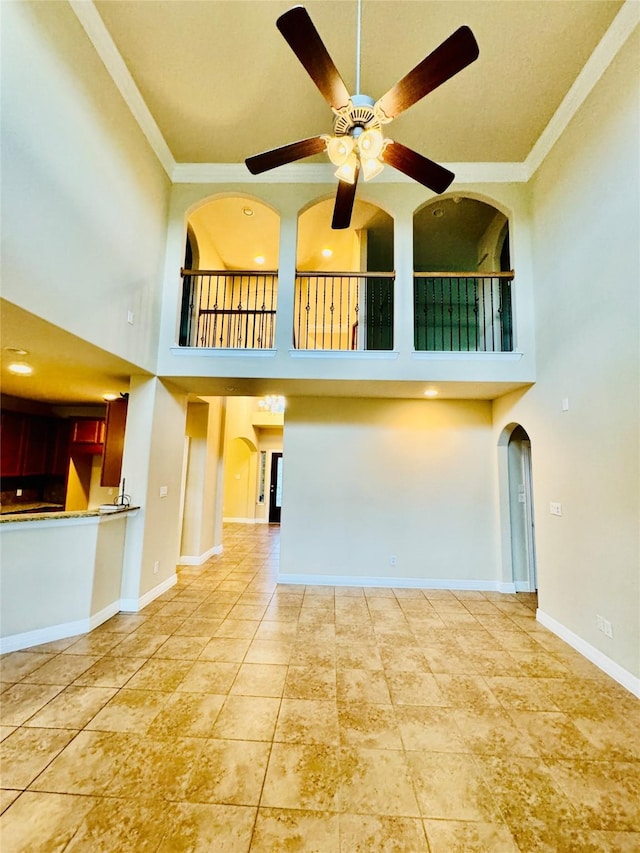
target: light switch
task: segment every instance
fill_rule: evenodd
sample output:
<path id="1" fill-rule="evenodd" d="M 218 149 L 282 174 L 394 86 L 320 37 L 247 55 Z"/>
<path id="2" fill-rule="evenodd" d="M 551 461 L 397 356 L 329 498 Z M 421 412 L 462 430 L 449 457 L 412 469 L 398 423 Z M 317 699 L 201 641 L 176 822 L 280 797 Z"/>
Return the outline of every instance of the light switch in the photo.
<path id="1" fill-rule="evenodd" d="M 562 507 L 561 503 L 557 502 L 550 502 L 550 513 L 557 516 L 562 516 Z"/>
<path id="2" fill-rule="evenodd" d="M 565 412 L 569 410 L 569 399 L 570 398 L 566 397 L 562 399 L 562 411 Z"/>
<path id="3" fill-rule="evenodd" d="M 168 494 L 168 487 L 166 486 L 161 486 L 159 490 L 159 496 L 162 497 L 166 497 Z"/>

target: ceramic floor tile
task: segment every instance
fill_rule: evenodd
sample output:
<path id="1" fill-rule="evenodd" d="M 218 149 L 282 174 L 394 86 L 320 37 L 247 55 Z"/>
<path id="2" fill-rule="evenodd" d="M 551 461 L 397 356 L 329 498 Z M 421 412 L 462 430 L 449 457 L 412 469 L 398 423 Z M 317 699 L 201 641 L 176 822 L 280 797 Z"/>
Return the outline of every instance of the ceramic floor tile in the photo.
<path id="1" fill-rule="evenodd" d="M 554 759 L 549 765 L 552 777 L 563 791 L 574 807 L 582 824 L 597 830 L 640 832 L 640 764 L 636 763 L 586 761 L 582 760 L 562 760 Z"/>
<path id="2" fill-rule="evenodd" d="M 59 693 L 44 707 L 23 724 L 24 726 L 42 728 L 62 728 L 80 730 L 89 722 L 116 693 L 116 688 L 77 686 L 72 685 Z"/>
<path id="3" fill-rule="evenodd" d="M 449 702 L 440 689 L 434 675 L 429 673 L 415 672 L 404 672 L 394 671 L 387 673 L 387 680 L 393 703 L 399 705 L 447 706 Z"/>
<path id="4" fill-rule="evenodd" d="M 338 715 L 341 744 L 382 749 L 402 749 L 402 741 L 393 705 L 340 703 L 338 705 Z"/>
<path id="5" fill-rule="evenodd" d="M 337 795 L 341 780 L 339 748 L 322 745 L 274 743 L 271 751 L 260 806 L 264 807 L 338 812 Z"/>
<path id="6" fill-rule="evenodd" d="M 36 729 L 18 728 L 0 744 L 0 753 L 2 769 L 2 788 L 26 789 L 39 775 L 63 750 L 76 735 L 74 731 L 54 729 Z"/>
<path id="7" fill-rule="evenodd" d="M 295 850 L 301 853 L 340 853 L 339 826 L 339 819 L 337 814 L 298 810 L 260 808 L 258 814 L 251 844 L 251 853 L 275 853 Z"/>
<path id="8" fill-rule="evenodd" d="M 31 786 L 33 790 L 65 793 L 97 795 L 105 792 L 112 778 L 126 761 L 140 739 L 130 734 L 121 733 L 81 731 L 49 765 Z M 37 735 L 41 736 L 42 732 L 51 730 L 39 730 Z M 24 730 L 31 733 L 38 730 Z"/>
<path id="9" fill-rule="evenodd" d="M 226 694 L 233 683 L 240 667 L 239 663 L 228 662 L 196 661 L 186 674 L 178 687 L 178 691 L 201 693 Z"/>
<path id="10" fill-rule="evenodd" d="M 420 813 L 410 773 L 407 759 L 403 751 L 386 749 L 370 749 L 358 747 L 343 747 L 340 752 L 340 776 L 339 803 L 341 812 L 350 813 L 365 813 L 383 815 L 400 815 L 406 817 L 418 817 Z"/>
<path id="11" fill-rule="evenodd" d="M 185 799 L 185 792 L 193 767 L 198 764 L 205 742 L 202 738 L 168 737 L 146 737 L 140 739 L 126 761 L 109 783 L 108 795 L 122 798 L 153 797 L 171 801 Z"/>
<path id="12" fill-rule="evenodd" d="M 501 822 L 501 817 L 498 808 L 489 788 L 485 782 L 473 756 L 464 754 L 438 753 L 416 751 L 407 753 L 407 758 L 415 786 L 422 815 L 426 818 L 460 821 Z"/>
<path id="13" fill-rule="evenodd" d="M 147 732 L 148 736 L 169 737 L 194 737 L 207 738 L 212 736 L 213 728 L 219 713 L 226 699 L 226 695 L 214 694 L 177 692 L 170 696 L 160 712 L 154 719 Z"/>
<path id="14" fill-rule="evenodd" d="M 336 677 L 336 669 L 332 667 L 294 666 L 289 666 L 284 688 L 284 696 L 289 698 L 310 699 L 335 699 L 337 694 Z"/>
<path id="15" fill-rule="evenodd" d="M 2 693 L 2 698 L 0 702 L 0 724 L 10 726 L 20 726 L 34 714 L 46 705 L 51 699 L 62 691 L 65 687 L 58 685 L 47 685 L 18 683 L 11 686 Z"/>
<path id="16" fill-rule="evenodd" d="M 329 853 L 633 853 L 640 850 L 638 700 L 535 620 L 536 597 L 476 591 L 310 587 L 277 584 L 279 528 L 224 525 L 225 552 L 198 566 L 178 566 L 178 583 L 137 614 L 121 613 L 89 633 L 2 656 L 0 748 L 3 754 L 2 851 L 117 851 L 315 851 Z"/>
<path id="17" fill-rule="evenodd" d="M 154 654 L 154 658 L 181 660 L 196 660 L 210 640 L 210 636 L 184 636 L 172 635 L 166 642 L 162 644 Z"/>
<path id="18" fill-rule="evenodd" d="M 127 689 L 138 690 L 154 690 L 168 692 L 175 690 L 181 683 L 193 665 L 191 661 L 161 659 L 155 657 L 142 665 L 127 683 Z"/>
<path id="19" fill-rule="evenodd" d="M 62 653 L 56 656 L 28 674 L 22 679 L 22 683 L 46 684 L 67 686 L 99 660 L 99 656 L 87 655 L 74 655 Z"/>
<path id="20" fill-rule="evenodd" d="M 273 741 L 293 743 L 321 744 L 338 745 L 340 741 L 336 701 L 307 699 L 283 698 L 280 708 Z"/>
<path id="21" fill-rule="evenodd" d="M 282 696 L 287 674 L 287 667 L 283 665 L 271 664 L 261 664 L 245 663 L 240 666 L 235 680 L 230 690 L 231 694 L 251 696 L 278 697 Z"/>
<path id="22" fill-rule="evenodd" d="M 166 692 L 146 690 L 132 690 L 125 688 L 119 691 L 93 718 L 87 725 L 87 729 L 99 731 L 126 732 L 144 734 L 167 701 L 171 694 Z"/>
<path id="23" fill-rule="evenodd" d="M 434 752 L 443 752 L 464 753 L 470 751 L 449 709 L 436 707 L 404 705 L 395 705 L 395 715 L 405 750 L 428 750 Z"/>
<path id="24" fill-rule="evenodd" d="M 519 853 L 519 849 L 516 845 L 510 831 L 506 825 L 499 823 L 441 820 L 424 820 L 431 853 Z"/>
<path id="25" fill-rule="evenodd" d="M 412 853 L 430 853 L 421 819 L 384 815 L 363 815 L 341 814 L 339 818 L 340 828 L 340 853 Z"/>
<path id="26" fill-rule="evenodd" d="M 202 652 L 199 659 L 224 662 L 241 662 L 243 661 L 251 643 L 250 638 L 227 638 L 214 636 L 205 647 Z"/>
<path id="27" fill-rule="evenodd" d="M 172 808 L 168 825 L 164 829 L 163 839 L 156 853 L 236 853 L 248 853 L 256 817 L 256 808 L 213 804 L 199 804 L 183 802 Z"/>
<path id="28" fill-rule="evenodd" d="M 219 714 L 213 729 L 213 737 L 225 739 L 244 740 L 272 741 L 281 700 L 275 698 L 234 696 L 229 696 L 225 702 Z"/>
<path id="29" fill-rule="evenodd" d="M 162 800 L 120 799 L 110 797 L 100 800 L 87 814 L 74 836 L 65 849 L 65 853 L 112 853 L 116 850 L 120 853 L 142 853 L 148 851 L 156 851 L 172 822 L 173 808 L 168 808 Z"/>
<path id="30" fill-rule="evenodd" d="M 0 821 L 0 832 L 3 853 L 53 853 L 64 850 L 89 811 L 94 808 L 98 800 L 92 797 L 52 793 L 24 792 L 3 815 Z"/>
<path id="31" fill-rule="evenodd" d="M 184 799 L 194 802 L 257 806 L 260 798 L 270 752 L 270 744 L 265 742 L 215 739 L 209 739 L 204 743 L 187 781 Z"/>
<path id="32" fill-rule="evenodd" d="M 37 669 L 55 656 L 53 653 L 45 653 L 41 651 L 30 651 L 29 650 L 12 652 L 4 655 L 0 658 L 0 675 L 3 681 L 10 682 L 18 682 L 25 676 Z"/>
<path id="33" fill-rule="evenodd" d="M 341 703 L 392 704 L 386 677 L 383 671 L 359 669 L 340 669 L 337 673 L 337 698 Z"/>

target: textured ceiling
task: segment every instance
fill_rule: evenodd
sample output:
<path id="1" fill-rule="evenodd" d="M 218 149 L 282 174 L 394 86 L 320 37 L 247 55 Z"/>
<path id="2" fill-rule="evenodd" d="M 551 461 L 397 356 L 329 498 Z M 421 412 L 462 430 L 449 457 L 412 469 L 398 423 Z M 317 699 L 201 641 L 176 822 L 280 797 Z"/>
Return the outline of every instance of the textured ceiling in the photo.
<path id="1" fill-rule="evenodd" d="M 524 160 L 622 5 L 616 0 L 382 0 L 362 0 L 361 91 L 377 99 L 463 23 L 471 27 L 480 46 L 480 58 L 393 122 L 388 135 L 436 160 L 447 162 L 520 162 Z M 275 0 L 97 0 L 96 7 L 177 162 L 237 163 L 253 153 L 332 130 L 331 112 L 276 27 L 276 18 L 295 3 Z M 357 0 L 308 0 L 304 4 L 350 91 L 355 91 Z"/>

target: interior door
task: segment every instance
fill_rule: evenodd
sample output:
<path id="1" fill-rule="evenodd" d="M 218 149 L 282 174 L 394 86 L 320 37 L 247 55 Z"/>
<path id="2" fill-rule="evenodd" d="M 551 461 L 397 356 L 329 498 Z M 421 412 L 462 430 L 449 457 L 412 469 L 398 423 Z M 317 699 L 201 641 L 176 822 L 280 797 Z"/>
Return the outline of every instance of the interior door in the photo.
<path id="1" fill-rule="evenodd" d="M 282 483 L 282 476 L 283 454 L 280 452 L 273 452 L 271 459 L 270 500 L 269 505 L 269 523 L 280 523 L 281 519 Z"/>

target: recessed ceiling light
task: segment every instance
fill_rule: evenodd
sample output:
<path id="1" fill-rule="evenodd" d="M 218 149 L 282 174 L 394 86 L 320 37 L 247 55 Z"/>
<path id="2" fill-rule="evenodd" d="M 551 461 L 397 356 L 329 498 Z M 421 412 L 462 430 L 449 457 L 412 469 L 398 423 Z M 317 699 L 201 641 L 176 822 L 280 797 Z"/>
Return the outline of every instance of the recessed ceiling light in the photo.
<path id="1" fill-rule="evenodd" d="M 321 253 L 323 257 L 328 258 L 332 256 L 333 255 L 333 251 L 329 248 L 324 248 Z"/>
<path id="2" fill-rule="evenodd" d="M 429 388 L 424 391 L 424 396 L 430 398 L 436 397 L 439 393 L 437 389 Z"/>
<path id="3" fill-rule="evenodd" d="M 103 399 L 108 402 L 117 400 L 118 399 L 118 395 L 113 393 L 107 393 L 103 395 Z"/>
<path id="4" fill-rule="evenodd" d="M 257 264 L 261 265 L 265 263 L 265 257 L 261 255 L 259 255 L 254 258 L 254 262 Z"/>
<path id="5" fill-rule="evenodd" d="M 19 348 L 7 346 L 4 350 L 18 356 L 25 356 L 29 354 L 26 350 Z"/>
<path id="6" fill-rule="evenodd" d="M 33 373 L 33 369 L 30 365 L 23 363 L 14 363 L 10 364 L 8 368 L 10 372 L 20 375 L 29 375 Z"/>
<path id="7" fill-rule="evenodd" d="M 242 208 L 242 212 L 245 216 L 250 217 L 254 216 L 254 211 L 252 208 L 248 207 L 244 207 Z"/>

